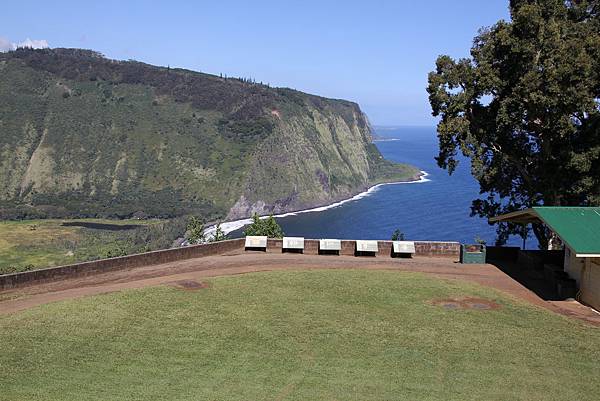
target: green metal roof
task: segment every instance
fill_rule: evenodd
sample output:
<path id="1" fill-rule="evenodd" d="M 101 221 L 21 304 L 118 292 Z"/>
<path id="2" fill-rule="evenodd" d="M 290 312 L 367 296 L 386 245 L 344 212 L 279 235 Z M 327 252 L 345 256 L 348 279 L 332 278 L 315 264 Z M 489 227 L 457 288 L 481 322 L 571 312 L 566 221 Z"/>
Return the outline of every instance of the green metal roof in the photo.
<path id="1" fill-rule="evenodd" d="M 524 210 L 510 213 L 492 218 L 491 217 L 490 222 L 496 222 L 507 221 L 525 224 L 535 222 L 542 222 L 560 237 L 575 253 L 577 257 L 600 257 L 600 207 L 560 207 L 540 206 Z"/>

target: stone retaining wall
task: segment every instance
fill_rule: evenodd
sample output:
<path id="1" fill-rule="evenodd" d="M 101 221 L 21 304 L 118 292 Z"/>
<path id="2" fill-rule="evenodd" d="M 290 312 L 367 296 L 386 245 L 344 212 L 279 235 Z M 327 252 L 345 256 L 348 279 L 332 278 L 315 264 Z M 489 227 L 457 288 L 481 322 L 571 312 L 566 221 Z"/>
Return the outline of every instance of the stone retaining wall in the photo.
<path id="1" fill-rule="evenodd" d="M 85 262 L 62 266 L 4 275 L 0 275 L 0 289 L 7 289 L 68 278 L 79 277 L 112 271 L 159 264 L 226 253 L 244 249 L 244 239 L 234 239 L 219 242 L 150 252 L 107 259 Z"/>
<path id="2" fill-rule="evenodd" d="M 460 243 L 456 242 L 447 242 L 425 241 L 416 241 L 415 246 L 416 254 L 422 256 L 448 257 L 452 257 L 458 260 L 460 253 Z"/>
<path id="3" fill-rule="evenodd" d="M 10 274 L 0 276 L 0 290 L 15 288 L 33 284 L 85 276 L 119 270 L 154 265 L 195 258 L 218 255 L 244 250 L 244 238 L 212 243 L 150 252 L 114 258 L 86 262 L 63 266 Z M 460 243 L 454 242 L 415 241 L 416 256 L 431 256 L 450 257 L 458 260 L 460 249 Z M 378 241 L 379 252 L 374 257 L 382 258 L 391 257 L 392 241 Z M 355 252 L 355 240 L 342 240 L 340 255 L 354 256 Z M 305 244 L 304 254 L 317 255 L 319 247 L 319 240 L 306 239 Z M 268 239 L 267 253 L 282 253 L 282 240 Z"/>
<path id="4" fill-rule="evenodd" d="M 415 246 L 416 256 L 445 257 L 454 257 L 458 259 L 460 252 L 460 243 L 456 242 L 424 241 L 415 241 Z M 378 253 L 374 256 L 379 257 L 390 257 L 392 253 L 392 241 L 378 241 Z M 305 247 L 303 254 L 313 255 L 317 255 L 319 250 L 319 240 L 311 239 L 306 239 L 304 243 Z M 355 253 L 355 240 L 342 240 L 340 255 L 353 256 Z M 267 253 L 282 253 L 282 240 L 273 239 L 269 239 L 267 246 Z"/>

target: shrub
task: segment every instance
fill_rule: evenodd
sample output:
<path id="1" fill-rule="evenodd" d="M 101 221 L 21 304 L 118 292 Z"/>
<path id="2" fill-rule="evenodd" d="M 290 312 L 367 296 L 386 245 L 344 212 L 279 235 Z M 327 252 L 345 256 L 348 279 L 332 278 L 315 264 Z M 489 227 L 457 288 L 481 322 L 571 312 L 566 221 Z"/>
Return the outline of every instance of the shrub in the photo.
<path id="1" fill-rule="evenodd" d="M 204 228 L 204 224 L 202 222 L 198 217 L 192 216 L 189 221 L 186 228 L 186 237 L 190 243 L 195 244 L 205 242 Z"/>
<path id="2" fill-rule="evenodd" d="M 32 270 L 36 267 L 35 266 L 31 264 L 27 264 L 29 265 L 21 266 L 12 265 L 8 266 L 0 267 L 0 274 L 7 274 L 23 272 L 27 271 Z"/>
<path id="3" fill-rule="evenodd" d="M 282 229 L 275 219 L 272 214 L 266 219 L 262 219 L 255 213 L 252 218 L 253 222 L 244 230 L 244 235 L 249 236 L 266 236 L 270 238 L 282 238 L 284 234 Z"/>
<path id="4" fill-rule="evenodd" d="M 220 223 L 216 226 L 214 235 L 209 240 L 209 242 L 216 242 L 226 240 L 228 239 L 228 237 L 222 229 Z"/>
<path id="5" fill-rule="evenodd" d="M 396 229 L 393 233 L 391 237 L 391 240 L 394 241 L 401 241 L 405 240 L 405 236 L 403 232 L 402 232 L 398 229 Z"/>
<path id="6" fill-rule="evenodd" d="M 483 239 L 478 235 L 474 238 L 475 242 L 476 243 L 482 245 L 486 245 L 486 241 Z"/>

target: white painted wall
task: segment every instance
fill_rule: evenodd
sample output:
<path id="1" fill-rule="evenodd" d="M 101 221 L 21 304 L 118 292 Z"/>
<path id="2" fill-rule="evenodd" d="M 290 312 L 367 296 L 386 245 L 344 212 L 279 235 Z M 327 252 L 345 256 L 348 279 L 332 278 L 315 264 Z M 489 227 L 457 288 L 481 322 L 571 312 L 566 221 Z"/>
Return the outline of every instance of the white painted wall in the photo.
<path id="1" fill-rule="evenodd" d="M 565 246 L 564 268 L 565 272 L 567 272 L 571 278 L 575 279 L 579 287 L 581 284 L 580 282 L 581 278 L 581 272 L 585 266 L 585 262 L 584 258 L 577 258 L 574 253 L 569 247 Z"/>
<path id="2" fill-rule="evenodd" d="M 585 267 L 582 272 L 581 276 L 580 293 L 581 300 L 595 309 L 600 311 L 600 258 L 585 258 Z"/>

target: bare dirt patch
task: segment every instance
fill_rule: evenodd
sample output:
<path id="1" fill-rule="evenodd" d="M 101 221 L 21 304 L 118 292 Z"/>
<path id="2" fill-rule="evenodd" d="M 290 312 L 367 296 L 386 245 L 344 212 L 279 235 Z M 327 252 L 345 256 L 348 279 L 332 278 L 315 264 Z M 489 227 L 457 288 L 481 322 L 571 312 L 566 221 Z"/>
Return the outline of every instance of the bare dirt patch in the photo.
<path id="1" fill-rule="evenodd" d="M 454 310 L 464 309 L 487 310 L 492 310 L 499 309 L 501 306 L 495 302 L 481 298 L 474 298 L 471 297 L 467 298 L 459 298 L 439 299 L 430 301 L 431 305 L 439 306 L 445 309 Z"/>
<path id="2" fill-rule="evenodd" d="M 209 288 L 209 284 L 205 282 L 200 282 L 193 280 L 179 280 L 172 282 L 168 283 L 168 285 L 172 286 L 179 289 L 191 291 Z"/>

